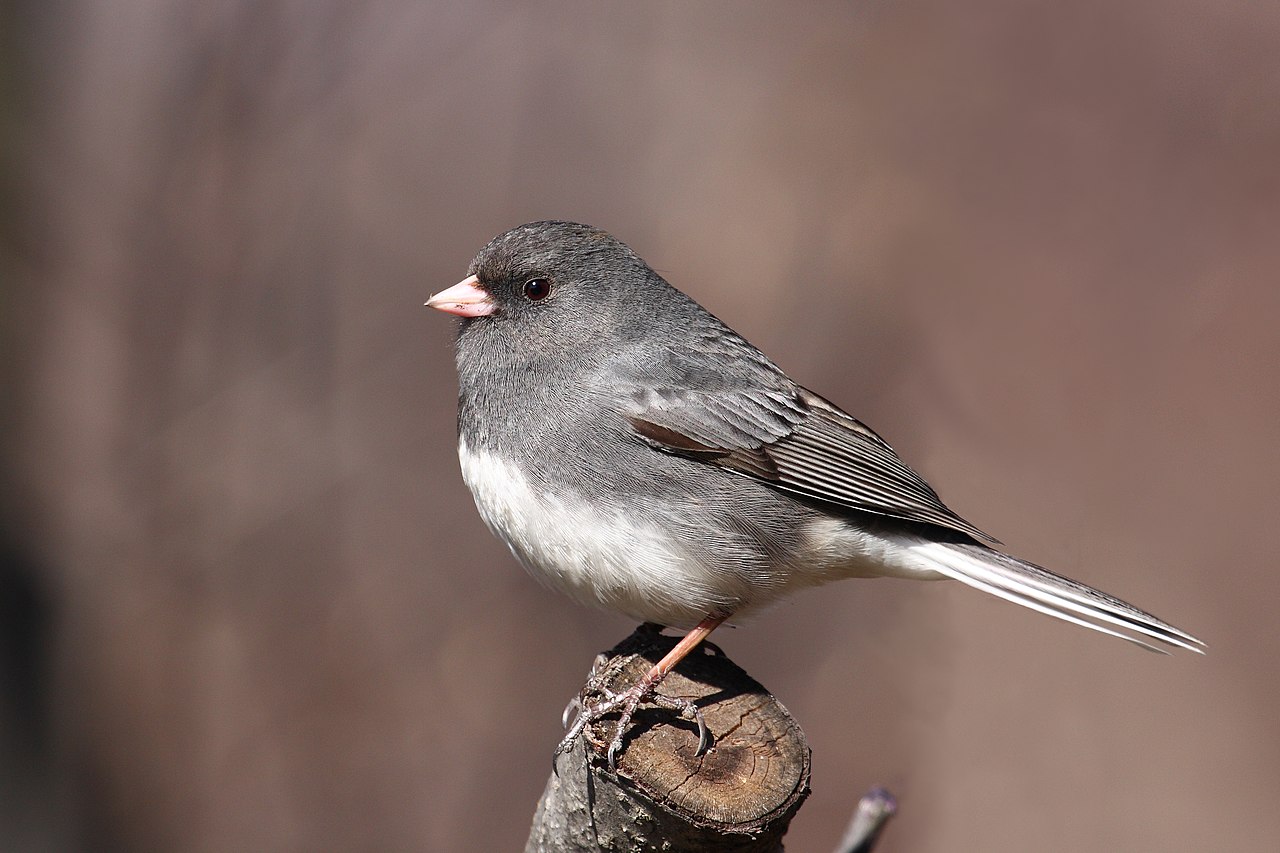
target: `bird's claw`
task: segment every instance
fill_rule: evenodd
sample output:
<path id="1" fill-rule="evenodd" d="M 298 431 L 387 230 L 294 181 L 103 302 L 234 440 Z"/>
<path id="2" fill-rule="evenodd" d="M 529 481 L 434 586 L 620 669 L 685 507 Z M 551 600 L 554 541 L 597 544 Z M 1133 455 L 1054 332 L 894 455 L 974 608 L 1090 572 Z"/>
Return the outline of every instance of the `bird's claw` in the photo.
<path id="1" fill-rule="evenodd" d="M 655 685 L 641 682 L 620 693 L 595 685 L 589 679 L 587 691 L 599 693 L 603 698 L 592 705 L 579 696 L 570 701 L 562 717 L 567 732 L 553 753 L 553 762 L 570 749 L 578 736 L 582 735 L 598 750 L 606 745 L 594 737 L 590 728 L 592 724 L 615 712 L 619 714 L 619 719 L 606 750 L 606 756 L 610 771 L 616 771 L 618 757 L 621 753 L 625 734 L 639 705 L 646 700 L 659 707 L 677 712 L 681 718 L 697 724 L 699 740 L 696 755 L 701 756 L 711 747 L 712 737 L 701 712 L 693 702 L 682 698 L 666 696 L 655 692 Z M 572 725 L 568 723 L 572 712 L 576 712 Z"/>
<path id="2" fill-rule="evenodd" d="M 699 740 L 699 744 L 695 753 L 696 757 L 705 754 L 711 745 L 711 734 L 699 709 L 691 702 L 682 714 L 684 718 L 697 723 L 698 728 Z"/>
<path id="3" fill-rule="evenodd" d="M 580 696 L 574 696 L 565 707 L 562 713 L 562 728 L 569 729 L 571 719 L 576 721 L 576 717 L 582 713 L 583 705 Z"/>
<path id="4" fill-rule="evenodd" d="M 621 747 L 621 737 L 615 737 L 609 746 L 607 754 L 608 765 L 611 771 L 616 770 L 616 757 Z"/>

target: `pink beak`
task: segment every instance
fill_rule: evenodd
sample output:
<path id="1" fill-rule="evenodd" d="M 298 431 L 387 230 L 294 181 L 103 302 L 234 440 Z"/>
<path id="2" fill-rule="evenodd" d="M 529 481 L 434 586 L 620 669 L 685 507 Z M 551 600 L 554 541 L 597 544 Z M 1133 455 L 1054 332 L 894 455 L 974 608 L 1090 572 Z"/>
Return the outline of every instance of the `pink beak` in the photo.
<path id="1" fill-rule="evenodd" d="M 425 305 L 444 312 L 464 317 L 476 317 L 490 315 L 496 310 L 497 306 L 488 293 L 478 286 L 478 279 L 474 274 L 455 285 L 430 297 Z"/>

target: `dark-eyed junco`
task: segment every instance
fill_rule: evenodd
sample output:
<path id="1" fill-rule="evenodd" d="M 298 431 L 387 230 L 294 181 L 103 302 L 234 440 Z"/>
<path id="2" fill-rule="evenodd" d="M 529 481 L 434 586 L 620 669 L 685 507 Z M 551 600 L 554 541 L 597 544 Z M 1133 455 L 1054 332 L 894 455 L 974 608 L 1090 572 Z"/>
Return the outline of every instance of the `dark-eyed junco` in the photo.
<path id="1" fill-rule="evenodd" d="M 700 720 L 696 710 L 653 690 L 676 663 L 722 622 L 762 608 L 799 589 L 849 577 L 952 578 L 999 597 L 1158 651 L 1146 639 L 1199 652 L 1202 641 L 1114 597 L 993 549 L 997 542 L 947 508 L 932 489 L 875 432 L 827 400 L 795 383 L 761 352 L 656 273 L 627 246 L 601 230 L 573 222 L 528 223 L 498 236 L 479 252 L 462 282 L 431 297 L 427 305 L 463 317 L 457 341 L 459 451 L 462 473 L 484 521 L 537 579 L 577 600 L 663 626 L 693 627 L 680 644 L 631 689 L 583 710 L 562 748 L 590 721 L 617 710 L 622 716 L 608 754 L 612 763 L 635 707 L 648 697 Z"/>

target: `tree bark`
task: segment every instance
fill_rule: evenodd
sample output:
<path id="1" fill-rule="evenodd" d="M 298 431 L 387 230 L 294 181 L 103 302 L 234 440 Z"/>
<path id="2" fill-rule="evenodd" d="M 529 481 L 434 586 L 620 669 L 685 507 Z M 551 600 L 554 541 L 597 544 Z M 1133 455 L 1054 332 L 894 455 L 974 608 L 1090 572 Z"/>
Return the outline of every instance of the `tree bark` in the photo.
<path id="1" fill-rule="evenodd" d="M 644 705 L 634 718 L 615 772 L 611 772 L 602 750 L 579 736 L 572 749 L 559 756 L 537 809 L 526 852 L 699 850 L 708 851 L 780 851 L 787 827 L 809 793 L 810 751 L 803 732 L 781 704 L 713 645 L 705 643 L 686 658 L 660 685 L 660 692 L 696 701 L 715 741 L 710 751 L 698 757 L 697 725 L 663 709 Z M 642 627 L 597 660 L 594 670 L 606 688 L 619 691 L 635 683 L 678 640 Z M 610 716 L 587 728 L 597 743 L 610 741 L 617 719 Z"/>

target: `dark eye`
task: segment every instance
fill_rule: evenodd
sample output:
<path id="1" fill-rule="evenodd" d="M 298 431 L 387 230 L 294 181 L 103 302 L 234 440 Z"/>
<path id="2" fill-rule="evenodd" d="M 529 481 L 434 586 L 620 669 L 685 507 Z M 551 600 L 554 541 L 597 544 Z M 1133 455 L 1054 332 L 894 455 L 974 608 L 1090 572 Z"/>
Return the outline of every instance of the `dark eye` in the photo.
<path id="1" fill-rule="evenodd" d="M 523 284 L 523 294 L 528 300 L 536 302 L 544 299 L 551 294 L 551 283 L 549 279 L 540 277 L 530 279 Z"/>

